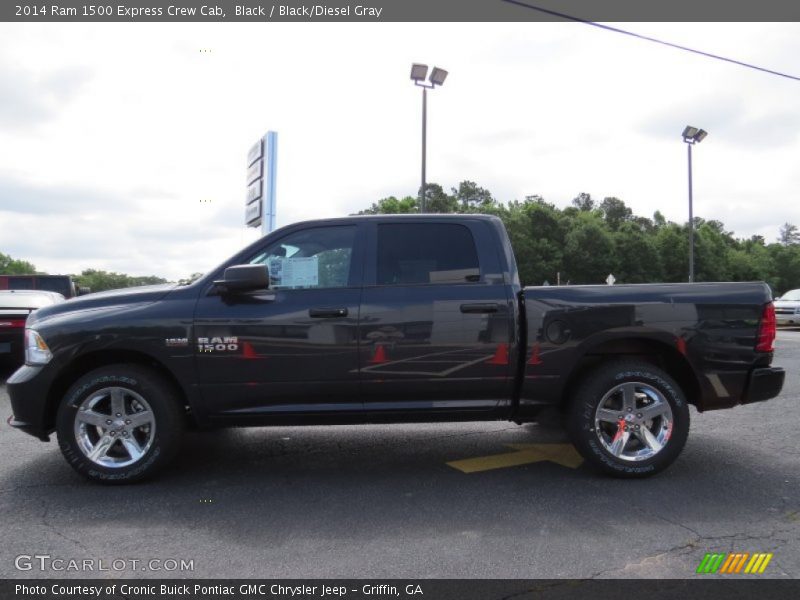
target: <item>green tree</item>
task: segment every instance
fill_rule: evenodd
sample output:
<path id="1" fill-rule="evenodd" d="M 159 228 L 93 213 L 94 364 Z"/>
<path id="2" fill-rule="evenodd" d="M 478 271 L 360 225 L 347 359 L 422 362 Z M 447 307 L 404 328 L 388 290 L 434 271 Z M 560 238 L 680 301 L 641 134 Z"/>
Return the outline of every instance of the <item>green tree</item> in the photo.
<path id="1" fill-rule="evenodd" d="M 698 218 L 696 222 L 695 241 L 695 281 L 729 281 L 731 276 L 728 260 L 729 250 L 737 244 L 731 233 L 724 230 L 724 225 L 718 221 L 704 221 Z"/>
<path id="2" fill-rule="evenodd" d="M 603 282 L 608 273 L 613 273 L 619 282 L 686 282 L 689 276 L 689 223 L 680 224 L 668 221 L 659 210 L 650 218 L 637 215 L 619 198 L 607 197 L 599 204 L 586 192 L 579 193 L 566 208 L 560 209 L 537 195 L 529 195 L 522 201 L 498 202 L 486 188 L 464 179 L 449 195 L 436 183 L 426 185 L 426 211 L 444 213 L 461 212 L 468 213 L 479 212 L 498 216 L 504 222 L 517 258 L 520 280 L 527 285 L 540 285 L 546 280 L 554 284 L 560 272 L 562 282 L 582 283 Z M 782 226 L 778 243 L 766 245 L 763 236 L 754 236 L 749 239 L 736 239 L 719 221 L 696 218 L 694 222 L 695 276 L 696 281 L 763 280 L 779 291 L 800 287 L 800 230 L 788 222 Z M 379 201 L 360 214 L 415 213 L 418 209 L 416 198 L 406 197 L 400 200 L 393 196 Z"/>
<path id="3" fill-rule="evenodd" d="M 800 245 L 769 244 L 768 249 L 771 259 L 774 277 L 771 283 L 774 290 L 779 293 L 783 293 L 791 289 L 800 288 Z"/>
<path id="4" fill-rule="evenodd" d="M 455 199 L 460 212 L 480 212 L 494 205 L 495 200 L 489 191 L 479 186 L 474 182 L 466 180 L 461 182 L 457 188 L 452 188 L 452 195 Z"/>
<path id="5" fill-rule="evenodd" d="M 800 232 L 796 226 L 786 222 L 781 228 L 779 234 L 779 240 L 782 245 L 796 245 L 800 244 Z"/>
<path id="6" fill-rule="evenodd" d="M 661 261 L 664 282 L 683 282 L 688 280 L 688 227 L 682 227 L 670 221 L 658 229 L 655 235 L 655 242 Z"/>
<path id="7" fill-rule="evenodd" d="M 625 205 L 623 201 L 614 197 L 606 197 L 599 206 L 600 210 L 606 223 L 611 230 L 615 231 L 620 227 L 622 223 L 632 218 L 633 214 L 631 209 Z"/>
<path id="8" fill-rule="evenodd" d="M 563 221 L 560 211 L 553 205 L 545 202 L 540 196 L 528 196 L 523 203 L 516 201 L 509 203 L 507 211 L 502 211 L 498 214 L 506 226 L 516 256 L 521 282 L 525 285 L 540 285 L 546 280 L 554 284 L 559 272 L 563 271 L 563 257 L 564 235 Z"/>
<path id="9" fill-rule="evenodd" d="M 390 196 L 372 204 L 370 208 L 360 211 L 358 214 L 364 215 L 369 214 L 405 214 L 418 212 L 418 207 L 417 198 L 409 196 L 399 199 L 394 196 Z"/>
<path id="10" fill-rule="evenodd" d="M 748 240 L 728 249 L 727 259 L 730 277 L 732 281 L 760 281 L 775 282 L 769 253 L 761 237 L 761 241 Z"/>
<path id="11" fill-rule="evenodd" d="M 0 274 L 10 275 L 31 274 L 37 273 L 35 266 L 31 263 L 27 261 L 15 259 L 5 254 L 0 253 Z"/>
<path id="12" fill-rule="evenodd" d="M 425 212 L 430 213 L 453 213 L 458 212 L 459 206 L 458 201 L 455 196 L 448 195 L 443 189 L 441 185 L 434 183 L 427 183 L 425 187 Z"/>
<path id="13" fill-rule="evenodd" d="M 616 265 L 614 242 L 611 234 L 603 224 L 602 220 L 593 213 L 585 213 L 580 214 L 566 234 L 564 246 L 564 266 L 569 279 L 573 283 L 601 283 L 606 280 L 607 275 L 614 272 Z"/>
<path id="14" fill-rule="evenodd" d="M 154 276 L 145 276 L 135 277 L 120 273 L 91 269 L 86 269 L 79 275 L 73 275 L 73 280 L 79 285 L 90 288 L 92 292 L 96 292 L 114 289 L 118 289 L 137 286 L 158 284 L 168 282 L 165 279 Z"/>
<path id="15" fill-rule="evenodd" d="M 631 221 L 622 224 L 618 230 L 613 235 L 614 245 L 617 267 L 614 273 L 616 280 L 620 283 L 645 283 L 651 281 L 659 281 L 663 279 L 661 259 L 655 238 L 651 235 L 636 222 Z"/>
<path id="16" fill-rule="evenodd" d="M 590 194 L 581 192 L 572 201 L 572 206 L 581 211 L 585 212 L 589 212 L 595 209 L 595 203 Z"/>

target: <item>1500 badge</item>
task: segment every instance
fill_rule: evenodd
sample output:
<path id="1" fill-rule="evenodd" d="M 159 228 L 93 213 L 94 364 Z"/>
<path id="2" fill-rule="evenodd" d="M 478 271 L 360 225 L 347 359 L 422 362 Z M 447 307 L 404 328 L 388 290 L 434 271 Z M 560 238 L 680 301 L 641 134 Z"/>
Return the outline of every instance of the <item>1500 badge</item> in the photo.
<path id="1" fill-rule="evenodd" d="M 210 353 L 215 352 L 234 352 L 239 350 L 238 336 L 227 336 L 225 337 L 213 337 L 209 338 L 205 337 L 197 337 L 197 350 L 200 352 Z"/>

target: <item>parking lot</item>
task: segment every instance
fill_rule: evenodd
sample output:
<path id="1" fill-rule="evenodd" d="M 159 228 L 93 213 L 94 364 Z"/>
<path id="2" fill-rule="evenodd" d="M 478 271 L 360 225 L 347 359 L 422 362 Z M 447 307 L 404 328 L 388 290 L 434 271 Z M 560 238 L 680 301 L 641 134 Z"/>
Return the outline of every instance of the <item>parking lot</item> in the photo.
<path id="1" fill-rule="evenodd" d="M 561 432 L 532 425 L 488 423 L 265 428 L 189 434 L 179 459 L 155 481 L 133 486 L 103 487 L 86 482 L 66 465 L 54 442 L 44 444 L 5 425 L 10 409 L 5 387 L 0 385 L 0 512 L 0 576 L 5 577 L 372 577 L 432 578 L 691 577 L 706 552 L 771 552 L 775 555 L 763 577 L 800 577 L 800 331 L 782 330 L 778 337 L 775 363 L 788 369 L 783 395 L 770 402 L 703 414 L 694 413 L 688 445 L 675 465 L 657 477 L 636 482 L 604 478 L 573 462 Z M 192 561 L 193 571 L 142 570 L 141 563 L 111 572 L 17 570 L 16 556 L 41 554 L 63 559 Z M 489 456 L 469 473 L 446 463 Z M 526 451 L 526 459 L 507 456 Z"/>

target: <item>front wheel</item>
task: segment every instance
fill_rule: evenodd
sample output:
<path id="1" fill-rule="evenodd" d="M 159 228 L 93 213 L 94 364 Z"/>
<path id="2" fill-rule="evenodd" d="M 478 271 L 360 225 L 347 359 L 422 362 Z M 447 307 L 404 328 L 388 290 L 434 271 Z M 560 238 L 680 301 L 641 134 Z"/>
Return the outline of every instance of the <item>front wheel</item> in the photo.
<path id="1" fill-rule="evenodd" d="M 183 426 L 180 402 L 173 388 L 156 373 L 141 366 L 123 364 L 101 368 L 84 375 L 70 388 L 59 409 L 57 417 L 57 435 L 60 448 L 68 463 L 79 473 L 94 481 L 105 483 L 124 483 L 137 481 L 152 475 L 172 458 L 179 447 Z"/>
<path id="2" fill-rule="evenodd" d="M 650 476 L 668 467 L 682 451 L 688 435 L 690 418 L 687 402 L 678 384 L 662 370 L 644 362 L 615 361 L 602 366 L 590 374 L 577 389 L 572 401 L 568 418 L 568 430 L 573 443 L 581 454 L 591 465 L 608 474 L 619 477 L 632 478 Z"/>

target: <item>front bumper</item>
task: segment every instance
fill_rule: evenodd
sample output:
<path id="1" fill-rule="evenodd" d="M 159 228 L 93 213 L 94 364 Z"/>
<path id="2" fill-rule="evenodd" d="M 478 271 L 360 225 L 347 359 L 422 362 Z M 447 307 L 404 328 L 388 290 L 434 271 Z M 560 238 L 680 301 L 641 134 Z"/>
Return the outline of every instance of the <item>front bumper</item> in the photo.
<path id="1" fill-rule="evenodd" d="M 785 370 L 779 367 L 770 367 L 768 368 L 756 368 L 751 372 L 748 383 L 746 392 L 742 401 L 743 404 L 765 401 L 778 396 L 782 389 L 785 377 Z"/>
<path id="2" fill-rule="evenodd" d="M 7 381 L 7 389 L 11 402 L 13 414 L 7 421 L 9 425 L 33 436 L 43 441 L 49 441 L 49 434 L 55 429 L 55 416 L 49 408 L 47 400 L 51 381 L 44 367 L 25 365 L 16 370 Z"/>
<path id="3" fill-rule="evenodd" d="M 7 418 L 7 425 L 36 437 L 42 441 L 46 442 L 50 441 L 49 434 L 43 432 L 40 428 L 35 425 L 21 421 L 15 418 L 13 414 Z"/>
<path id="4" fill-rule="evenodd" d="M 790 314 L 786 314 L 776 313 L 776 321 L 777 325 L 800 325 L 800 313 Z"/>

